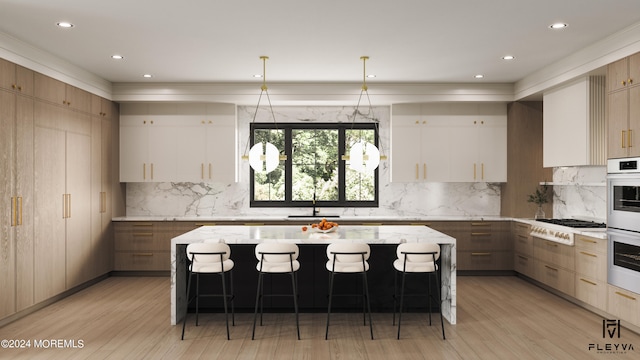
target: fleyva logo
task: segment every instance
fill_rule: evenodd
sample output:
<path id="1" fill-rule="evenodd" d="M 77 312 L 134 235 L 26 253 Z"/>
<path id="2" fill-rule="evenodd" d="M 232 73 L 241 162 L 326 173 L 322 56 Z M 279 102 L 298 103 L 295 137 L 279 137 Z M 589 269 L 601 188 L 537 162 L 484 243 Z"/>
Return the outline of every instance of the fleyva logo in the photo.
<path id="1" fill-rule="evenodd" d="M 604 319 L 602 323 L 602 338 L 605 339 L 603 343 L 589 343 L 588 348 L 589 352 L 595 351 L 596 353 L 603 354 L 626 354 L 634 350 L 633 344 L 629 343 L 615 342 L 608 342 L 609 339 L 621 339 L 621 331 L 620 320 Z"/>

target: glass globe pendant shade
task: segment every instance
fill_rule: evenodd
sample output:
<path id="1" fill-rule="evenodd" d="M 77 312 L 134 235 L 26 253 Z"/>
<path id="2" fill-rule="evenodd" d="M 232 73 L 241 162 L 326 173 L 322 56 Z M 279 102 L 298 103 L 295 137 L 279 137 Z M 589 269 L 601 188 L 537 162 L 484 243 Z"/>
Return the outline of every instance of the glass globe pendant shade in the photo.
<path id="1" fill-rule="evenodd" d="M 266 142 L 263 149 L 263 143 L 259 142 L 252 146 L 249 152 L 249 163 L 252 169 L 257 172 L 263 172 L 268 173 L 274 170 L 279 164 L 279 152 L 276 146 L 270 143 L 271 142 Z"/>
<path id="2" fill-rule="evenodd" d="M 360 140 L 352 146 L 349 154 L 350 168 L 363 173 L 371 173 L 379 166 L 380 160 L 380 153 L 377 147 L 370 143 Z"/>

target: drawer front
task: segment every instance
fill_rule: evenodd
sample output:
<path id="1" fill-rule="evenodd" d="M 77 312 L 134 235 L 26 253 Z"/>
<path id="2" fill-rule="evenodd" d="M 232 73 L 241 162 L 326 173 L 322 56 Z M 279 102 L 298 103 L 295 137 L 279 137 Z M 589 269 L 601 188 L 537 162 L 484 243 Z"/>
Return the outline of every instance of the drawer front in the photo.
<path id="1" fill-rule="evenodd" d="M 145 229 L 141 231 L 123 232 L 116 232 L 115 237 L 115 251 L 130 251 L 151 250 L 170 251 L 170 243 L 173 233 L 163 232 L 144 231 Z"/>
<path id="2" fill-rule="evenodd" d="M 503 251 L 488 251 L 484 252 L 480 251 L 457 251 L 457 270 L 513 270 L 513 257 L 512 253 Z"/>
<path id="3" fill-rule="evenodd" d="M 580 235 L 575 235 L 575 247 L 584 250 L 591 252 L 596 252 L 607 253 L 607 240 L 601 239 L 597 239 Z"/>
<path id="4" fill-rule="evenodd" d="M 580 300 L 601 310 L 606 311 L 607 297 L 607 283 L 602 281 L 580 275 L 576 275 L 575 292 L 575 297 Z"/>
<path id="5" fill-rule="evenodd" d="M 533 258 L 524 254 L 515 253 L 514 258 L 514 270 L 517 272 L 532 278 L 534 277 L 534 267 Z"/>
<path id="6" fill-rule="evenodd" d="M 530 234 L 531 230 L 531 226 L 528 224 L 521 223 L 517 222 L 514 222 L 512 229 L 513 233 L 516 235 L 523 235 L 527 236 Z"/>
<path id="7" fill-rule="evenodd" d="M 535 278 L 539 281 L 570 296 L 575 296 L 575 276 L 574 272 L 556 266 L 552 264 L 546 263 L 541 261 L 537 261 L 535 267 Z"/>
<path id="8" fill-rule="evenodd" d="M 608 285 L 607 311 L 612 314 L 635 325 L 640 326 L 640 295 L 611 285 Z"/>
<path id="9" fill-rule="evenodd" d="M 514 243 L 514 250 L 521 253 L 533 255 L 533 242 L 532 237 L 527 234 L 515 234 Z"/>
<path id="10" fill-rule="evenodd" d="M 114 267 L 116 271 L 170 271 L 170 252 L 139 251 L 141 252 L 115 252 Z"/>
<path id="11" fill-rule="evenodd" d="M 607 261 L 605 253 L 594 252 L 587 250 L 576 248 L 576 269 L 576 273 L 601 281 L 607 282 Z"/>
<path id="12" fill-rule="evenodd" d="M 565 268 L 573 271 L 575 268 L 575 260 L 574 247 L 565 245 L 551 241 L 549 241 L 533 237 L 534 251 L 534 257 L 544 262 L 546 262 L 552 265 Z"/>

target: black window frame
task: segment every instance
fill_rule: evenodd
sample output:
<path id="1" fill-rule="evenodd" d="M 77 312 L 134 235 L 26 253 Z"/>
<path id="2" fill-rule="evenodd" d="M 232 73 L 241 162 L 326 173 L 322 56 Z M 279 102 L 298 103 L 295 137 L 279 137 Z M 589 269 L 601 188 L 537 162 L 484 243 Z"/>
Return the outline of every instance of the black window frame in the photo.
<path id="1" fill-rule="evenodd" d="M 285 164 L 285 200 L 254 200 L 255 171 L 250 167 L 250 207 L 314 207 L 313 201 L 292 201 L 292 130 L 304 129 L 339 130 L 338 140 L 339 144 L 338 178 L 339 198 L 337 201 L 316 200 L 315 207 L 379 207 L 379 168 L 374 170 L 374 200 L 366 201 L 347 201 L 345 189 L 346 175 L 346 161 L 342 160 L 342 155 L 346 154 L 345 134 L 347 130 L 356 130 L 361 129 L 374 131 L 375 145 L 379 147 L 378 141 L 379 137 L 379 126 L 375 123 L 254 123 L 250 123 L 250 148 L 255 144 L 255 130 L 284 130 L 285 153 L 286 157 Z"/>

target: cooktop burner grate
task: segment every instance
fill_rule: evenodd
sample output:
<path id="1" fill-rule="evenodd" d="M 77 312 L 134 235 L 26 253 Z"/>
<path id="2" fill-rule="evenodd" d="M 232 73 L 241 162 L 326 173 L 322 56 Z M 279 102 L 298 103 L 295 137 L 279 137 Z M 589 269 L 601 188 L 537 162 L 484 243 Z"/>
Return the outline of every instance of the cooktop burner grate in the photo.
<path id="1" fill-rule="evenodd" d="M 578 220 L 574 219 L 536 219 L 536 221 L 574 228 L 606 228 L 606 223 L 599 223 L 591 221 Z"/>

